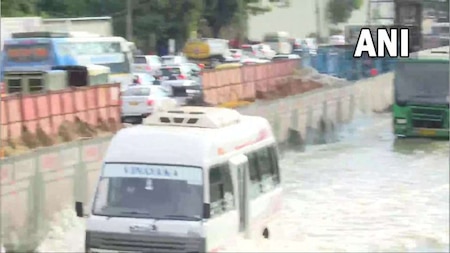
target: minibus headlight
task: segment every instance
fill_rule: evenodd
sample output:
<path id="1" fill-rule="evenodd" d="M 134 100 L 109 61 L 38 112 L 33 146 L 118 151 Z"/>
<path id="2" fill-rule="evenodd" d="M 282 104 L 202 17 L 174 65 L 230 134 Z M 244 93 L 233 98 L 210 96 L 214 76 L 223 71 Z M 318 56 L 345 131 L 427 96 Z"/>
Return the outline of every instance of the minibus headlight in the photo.
<path id="1" fill-rule="evenodd" d="M 396 121 L 397 124 L 406 124 L 407 122 L 407 120 L 402 118 L 397 118 Z"/>

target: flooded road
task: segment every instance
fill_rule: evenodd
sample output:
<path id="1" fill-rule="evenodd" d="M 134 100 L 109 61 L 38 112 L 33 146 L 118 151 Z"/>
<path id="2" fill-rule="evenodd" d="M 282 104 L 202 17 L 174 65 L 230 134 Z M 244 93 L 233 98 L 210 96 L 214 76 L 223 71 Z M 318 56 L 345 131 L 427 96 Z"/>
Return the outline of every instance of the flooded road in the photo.
<path id="1" fill-rule="evenodd" d="M 339 143 L 309 147 L 304 153 L 288 152 L 284 154 L 282 162 L 285 191 L 285 207 L 280 217 L 271 229 L 272 238 L 268 240 L 244 240 L 236 244 L 238 248 L 231 248 L 227 251 L 254 252 L 309 252 L 313 251 L 346 252 L 448 252 L 449 248 L 449 143 L 444 141 L 414 140 L 402 140 L 396 142 L 391 133 L 391 119 L 389 114 L 370 117 L 359 117 L 357 121 L 341 130 Z M 84 233 L 82 221 L 76 219 L 71 211 L 61 217 L 61 221 L 70 230 L 66 232 L 56 227 L 49 237 L 41 246 L 39 252 L 49 251 L 80 252 L 83 248 Z"/>
<path id="2" fill-rule="evenodd" d="M 292 252 L 326 252 L 449 252 L 449 143 L 444 141 L 416 140 L 395 140 L 391 133 L 391 119 L 389 114 L 362 119 L 343 130 L 340 143 L 311 147 L 304 153 L 286 153 L 283 160 L 285 191 L 285 206 L 282 216 L 272 230 L 276 233 L 270 241 L 246 242 L 246 250 L 265 252 L 277 251 Z"/>

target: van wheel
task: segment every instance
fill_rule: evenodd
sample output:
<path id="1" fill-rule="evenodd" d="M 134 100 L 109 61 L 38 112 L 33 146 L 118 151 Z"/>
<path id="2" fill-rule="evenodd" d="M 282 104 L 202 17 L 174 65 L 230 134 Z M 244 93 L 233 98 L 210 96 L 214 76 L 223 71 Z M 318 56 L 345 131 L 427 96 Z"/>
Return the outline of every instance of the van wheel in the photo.
<path id="1" fill-rule="evenodd" d="M 270 235 L 269 230 L 268 228 L 264 228 L 263 233 L 262 234 L 265 239 L 269 239 Z"/>

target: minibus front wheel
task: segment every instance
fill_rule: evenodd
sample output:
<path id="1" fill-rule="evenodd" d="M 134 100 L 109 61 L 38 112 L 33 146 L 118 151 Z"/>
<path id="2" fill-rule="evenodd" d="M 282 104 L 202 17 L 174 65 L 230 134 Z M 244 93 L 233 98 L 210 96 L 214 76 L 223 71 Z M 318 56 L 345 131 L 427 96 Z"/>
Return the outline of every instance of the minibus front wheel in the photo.
<path id="1" fill-rule="evenodd" d="M 262 234 L 265 239 L 269 239 L 270 235 L 269 229 L 268 228 L 264 228 L 263 233 Z"/>

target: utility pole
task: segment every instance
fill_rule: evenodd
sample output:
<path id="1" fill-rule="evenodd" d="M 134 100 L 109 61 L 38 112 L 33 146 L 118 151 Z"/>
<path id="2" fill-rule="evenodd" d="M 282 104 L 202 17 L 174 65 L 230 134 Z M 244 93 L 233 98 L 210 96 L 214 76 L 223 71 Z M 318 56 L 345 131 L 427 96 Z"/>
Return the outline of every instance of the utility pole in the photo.
<path id="1" fill-rule="evenodd" d="M 367 14 L 367 25 L 371 25 L 371 16 L 372 8 L 371 4 L 372 0 L 370 0 L 368 1 Z"/>
<path id="2" fill-rule="evenodd" d="M 316 0 L 315 3 L 316 22 L 316 40 L 319 41 L 321 37 L 321 18 L 320 11 L 319 2 L 320 1 Z"/>
<path id="3" fill-rule="evenodd" d="M 126 25 L 127 40 L 130 41 L 132 41 L 133 37 L 133 29 L 132 8 L 133 8 L 132 4 L 132 0 L 127 0 L 127 4 L 126 9 L 127 7 Z"/>

